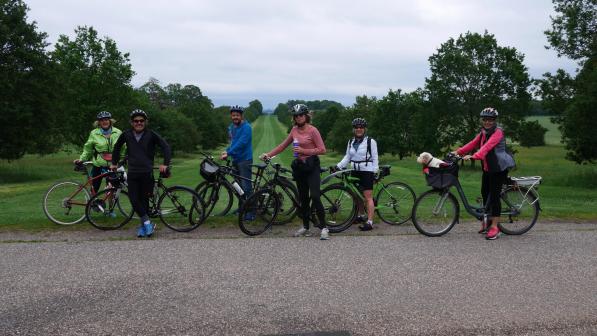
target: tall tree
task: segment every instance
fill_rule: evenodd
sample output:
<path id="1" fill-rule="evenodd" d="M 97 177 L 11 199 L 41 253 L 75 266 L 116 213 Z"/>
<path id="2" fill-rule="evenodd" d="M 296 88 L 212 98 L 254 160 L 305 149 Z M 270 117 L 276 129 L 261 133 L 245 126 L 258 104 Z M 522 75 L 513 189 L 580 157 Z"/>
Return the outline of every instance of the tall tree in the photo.
<path id="1" fill-rule="evenodd" d="M 56 128 L 62 117 L 54 106 L 56 85 L 54 67 L 45 51 L 47 34 L 37 31 L 36 22 L 27 22 L 27 13 L 29 9 L 23 1 L 17 0 L 0 1 L 0 159 L 14 160 L 20 158 L 27 152 L 46 154 L 59 148 L 61 144 L 61 132 Z"/>
<path id="2" fill-rule="evenodd" d="M 560 68 L 554 76 L 547 72 L 539 83 L 539 94 L 543 97 L 544 107 L 556 116 L 552 119 L 558 124 L 562 134 L 562 140 L 565 144 L 568 151 L 565 157 L 578 163 L 594 163 L 597 158 L 597 141 L 591 135 L 597 127 L 597 120 L 594 116 L 594 111 L 597 104 L 596 92 L 597 82 L 596 66 L 597 60 L 597 0 L 553 0 L 556 16 L 552 18 L 552 29 L 545 32 L 549 43 L 557 51 L 559 56 L 566 56 L 577 61 L 582 68 L 574 79 Z"/>
<path id="3" fill-rule="evenodd" d="M 134 107 L 133 87 L 129 84 L 134 73 L 129 58 L 129 54 L 120 52 L 115 41 L 108 37 L 100 38 L 97 31 L 92 27 L 82 26 L 75 29 L 75 38 L 71 40 L 67 35 L 61 35 L 51 56 L 58 64 L 60 82 L 62 83 L 60 108 L 70 117 L 64 121 L 66 127 L 65 134 L 72 143 L 82 144 L 87 138 L 91 124 L 98 112 L 102 110 L 108 110 L 119 119 L 128 120 L 128 114 Z"/>
<path id="4" fill-rule="evenodd" d="M 513 48 L 499 46 L 494 36 L 486 32 L 483 35 L 469 32 L 456 39 L 451 38 L 441 46 L 435 54 L 430 57 L 431 77 L 426 80 L 426 86 L 433 109 L 438 115 L 439 125 L 445 136 L 441 147 L 448 147 L 470 140 L 479 129 L 479 113 L 484 107 L 491 106 L 496 108 L 501 112 L 500 121 L 505 127 L 506 134 L 516 139 L 518 135 L 517 130 L 529 108 L 531 97 L 527 89 L 531 83 L 526 68 L 523 63 L 524 57 Z"/>
<path id="5" fill-rule="evenodd" d="M 553 0 L 554 8 L 556 15 L 551 17 L 552 23 L 552 28 L 545 31 L 550 46 L 557 51 L 559 56 L 565 55 L 572 59 L 581 62 L 589 58 L 597 56 L 597 0 Z"/>

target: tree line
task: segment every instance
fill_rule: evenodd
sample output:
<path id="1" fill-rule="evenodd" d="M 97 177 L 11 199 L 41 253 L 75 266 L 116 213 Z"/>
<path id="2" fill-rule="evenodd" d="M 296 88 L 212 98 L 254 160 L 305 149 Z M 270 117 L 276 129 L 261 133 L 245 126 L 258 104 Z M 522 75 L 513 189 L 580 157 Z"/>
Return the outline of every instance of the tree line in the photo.
<path id="1" fill-rule="evenodd" d="M 0 159 L 15 160 L 27 153 L 48 154 L 59 150 L 70 143 L 79 146 L 85 142 L 97 113 L 103 110 L 110 111 L 117 121 L 116 127 L 127 128 L 129 112 L 140 107 L 148 112 L 151 125 L 167 139 L 175 151 L 193 151 L 199 146 L 207 149 L 214 148 L 227 140 L 226 129 L 229 122 L 229 106 L 216 107 L 198 86 L 173 83 L 163 86 L 154 77 L 138 88 L 132 87 L 131 80 L 134 74 L 128 53 L 121 52 L 114 40 L 108 37 L 101 37 L 93 27 L 83 26 L 77 27 L 73 39 L 61 34 L 52 51 L 47 51 L 47 34 L 39 31 L 35 22 L 29 22 L 27 15 L 29 9 L 23 0 L 7 0 L 0 3 Z M 263 105 L 255 99 L 246 108 L 246 116 L 251 122 L 263 113 Z"/>
<path id="2" fill-rule="evenodd" d="M 536 121 L 525 121 L 526 116 L 548 113 L 560 129 L 567 152 L 566 157 L 578 163 L 593 163 L 597 157 L 597 139 L 594 135 L 597 123 L 594 113 L 597 102 L 597 0 L 553 0 L 556 16 L 552 18 L 552 29 L 545 31 L 550 47 L 558 51 L 558 55 L 577 60 L 580 68 L 575 77 L 558 68 L 556 74 L 546 73 L 539 79 L 530 79 L 522 54 L 512 47 L 500 46 L 494 36 L 488 32 L 480 33 L 468 32 L 444 42 L 429 59 L 431 76 L 425 80 L 425 86 L 410 92 L 390 89 L 384 97 L 357 96 L 352 106 L 345 107 L 334 101 L 289 101 L 285 104 L 279 104 L 275 112 L 281 122 L 290 125 L 291 121 L 287 108 L 298 102 L 307 104 L 314 112 L 313 122 L 319 129 L 329 148 L 343 152 L 351 135 L 351 120 L 356 117 L 365 117 L 369 124 L 369 134 L 378 140 L 380 153 L 389 153 L 403 157 L 426 151 L 439 155 L 471 139 L 479 130 L 479 112 L 486 106 L 496 107 L 500 113 L 499 121 L 508 137 L 523 146 L 544 146 L 546 129 Z"/>

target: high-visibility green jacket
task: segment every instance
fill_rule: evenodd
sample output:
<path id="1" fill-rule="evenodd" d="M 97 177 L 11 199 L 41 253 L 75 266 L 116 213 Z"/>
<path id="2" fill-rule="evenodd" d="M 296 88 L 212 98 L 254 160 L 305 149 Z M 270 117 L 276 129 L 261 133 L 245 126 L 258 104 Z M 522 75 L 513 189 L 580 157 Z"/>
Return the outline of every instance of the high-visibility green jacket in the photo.
<path id="1" fill-rule="evenodd" d="M 118 128 L 112 127 L 112 132 L 110 137 L 108 138 L 103 135 L 100 128 L 97 128 L 91 131 L 87 141 L 84 145 L 82 154 L 80 156 L 79 160 L 84 161 L 92 160 L 94 166 L 101 167 L 109 166 L 111 163 L 102 158 L 102 153 L 112 153 L 114 145 L 122 133 Z"/>

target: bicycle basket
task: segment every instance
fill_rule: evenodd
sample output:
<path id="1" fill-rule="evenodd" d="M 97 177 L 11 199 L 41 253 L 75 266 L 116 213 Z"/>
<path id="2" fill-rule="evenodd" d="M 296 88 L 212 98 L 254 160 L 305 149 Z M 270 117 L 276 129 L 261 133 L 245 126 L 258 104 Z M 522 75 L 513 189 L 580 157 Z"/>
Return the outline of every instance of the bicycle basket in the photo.
<path id="1" fill-rule="evenodd" d="M 207 181 L 214 181 L 216 177 L 216 173 L 218 172 L 219 168 L 219 166 L 214 162 L 210 160 L 206 159 L 205 159 L 201 162 L 200 167 L 200 175 Z"/>
<path id="2" fill-rule="evenodd" d="M 437 168 L 429 167 L 427 172 L 425 176 L 427 181 L 427 185 L 431 186 L 432 188 L 441 189 L 449 187 L 455 185 L 458 178 L 458 174 L 459 168 L 458 164 L 453 162 L 446 165 L 442 167 Z"/>

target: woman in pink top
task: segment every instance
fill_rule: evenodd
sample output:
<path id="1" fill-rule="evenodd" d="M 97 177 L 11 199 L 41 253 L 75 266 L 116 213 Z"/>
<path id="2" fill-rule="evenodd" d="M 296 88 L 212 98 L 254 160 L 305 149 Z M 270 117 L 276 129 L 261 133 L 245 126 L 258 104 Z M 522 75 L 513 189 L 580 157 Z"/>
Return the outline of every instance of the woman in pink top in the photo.
<path id="1" fill-rule="evenodd" d="M 485 206 L 490 212 L 490 224 L 488 228 L 484 222 L 479 233 L 486 233 L 486 239 L 491 240 L 496 239 L 499 234 L 499 229 L 498 224 L 500 217 L 501 210 L 500 193 L 507 177 L 508 169 L 514 167 L 514 161 L 511 155 L 506 152 L 506 147 L 504 134 L 501 128 L 497 126 L 496 120 L 499 112 L 495 109 L 490 107 L 482 110 L 481 114 L 482 126 L 481 132 L 470 142 L 458 149 L 455 154 L 462 155 L 479 148 L 473 155 L 464 155 L 463 160 L 482 160 L 483 171 L 481 192 Z"/>
<path id="2" fill-rule="evenodd" d="M 320 197 L 320 163 L 318 155 L 324 154 L 326 149 L 320 134 L 316 127 L 312 126 L 310 122 L 309 110 L 307 106 L 303 104 L 296 104 L 291 111 L 293 118 L 294 126 L 286 139 L 271 151 L 260 156 L 263 159 L 267 159 L 280 153 L 292 143 L 295 159 L 292 163 L 293 176 L 296 182 L 299 193 L 300 210 L 301 218 L 303 218 L 303 226 L 295 233 L 295 237 L 310 235 L 309 227 L 310 209 L 309 203 L 311 201 L 316 210 L 321 230 L 320 239 L 325 240 L 329 239 L 329 231 L 326 225 L 324 209 Z"/>

